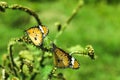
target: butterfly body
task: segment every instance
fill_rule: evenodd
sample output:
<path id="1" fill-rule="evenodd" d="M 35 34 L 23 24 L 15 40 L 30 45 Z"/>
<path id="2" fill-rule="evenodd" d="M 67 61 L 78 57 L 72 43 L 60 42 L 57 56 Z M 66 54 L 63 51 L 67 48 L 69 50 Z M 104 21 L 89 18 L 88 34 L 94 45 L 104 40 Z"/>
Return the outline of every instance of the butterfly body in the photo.
<path id="1" fill-rule="evenodd" d="M 53 48 L 54 58 L 54 63 L 56 67 L 61 68 L 65 68 L 69 67 L 75 69 L 79 68 L 79 64 L 77 60 L 73 57 L 63 50 L 55 46 L 57 45 L 53 44 Z"/>

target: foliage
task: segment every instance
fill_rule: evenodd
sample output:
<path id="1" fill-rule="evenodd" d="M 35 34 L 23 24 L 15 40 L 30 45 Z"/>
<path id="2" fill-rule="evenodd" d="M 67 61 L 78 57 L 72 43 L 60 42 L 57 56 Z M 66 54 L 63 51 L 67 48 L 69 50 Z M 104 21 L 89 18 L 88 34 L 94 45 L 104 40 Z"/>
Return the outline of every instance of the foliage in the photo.
<path id="1" fill-rule="evenodd" d="M 39 28 L 33 27 L 27 30 L 26 29 L 26 34 L 20 38 L 11 40 L 10 41 L 8 44 L 8 54 L 5 55 L 3 60 L 2 63 L 4 64 L 0 65 L 0 66 L 2 70 L 1 75 L 3 80 L 10 79 L 20 79 L 25 80 L 27 79 L 32 80 L 36 78 L 36 76 L 41 75 L 43 75 L 43 77 L 38 77 L 42 79 L 47 79 L 48 76 L 48 80 L 51 80 L 52 78 L 56 78 L 60 79 L 65 80 L 63 73 L 56 73 L 57 68 L 59 68 L 59 65 L 56 64 L 58 64 L 63 65 L 63 68 L 68 67 L 75 68 L 79 68 L 79 64 L 76 59 L 75 59 L 70 55 L 75 54 L 80 54 L 89 56 L 91 59 L 95 59 L 94 56 L 94 50 L 91 45 L 89 45 L 84 49 L 80 47 L 79 46 L 80 50 L 79 51 L 74 53 L 74 52 L 70 54 L 67 53 L 63 50 L 58 47 L 57 49 L 56 45 L 57 38 L 63 33 L 67 26 L 71 21 L 74 17 L 78 11 L 81 6 L 82 8 L 83 3 L 84 2 L 80 1 L 76 9 L 73 10 L 72 14 L 67 20 L 64 25 L 58 24 L 57 23 L 58 29 L 58 33 L 53 41 L 52 41 L 47 37 L 46 37 L 49 31 L 45 25 L 44 27 L 41 21 L 38 17 L 38 16 L 35 12 L 30 9 L 26 7 L 20 6 L 22 5 L 15 4 L 10 6 L 5 2 L 1 2 L 0 5 L 0 11 L 2 12 L 6 12 L 6 9 L 19 10 L 23 11 L 33 16 L 36 20 L 39 26 Z M 56 55 L 61 56 L 59 59 L 59 57 L 55 57 L 54 61 L 57 60 L 59 60 L 60 61 L 55 61 L 58 63 L 54 63 L 55 65 L 54 67 L 53 65 L 53 70 L 51 66 L 47 65 L 49 62 L 50 64 L 51 52 L 55 54 L 51 54 L 54 56 Z M 41 54 L 36 54 L 26 45 L 29 44 L 30 44 L 34 45 L 36 48 L 41 49 L 39 52 Z M 19 47 L 18 53 L 16 50 L 18 45 L 23 45 L 20 47 L 24 47 L 26 49 L 22 50 L 22 49 L 24 49 Z M 36 30 L 40 29 L 39 30 L 40 33 L 35 32 L 34 33 L 33 29 Z M 61 52 L 57 54 L 56 50 L 58 49 L 59 51 L 62 51 L 62 54 Z M 49 60 L 46 64 L 46 59 L 47 57 Z M 41 36 L 36 37 L 33 36 L 39 35 Z M 39 40 L 38 42 L 36 41 L 38 38 Z M 43 41 L 41 42 L 40 40 L 44 40 L 44 43 Z M 49 46 L 52 44 L 54 46 Z M 15 48 L 15 51 L 12 49 Z M 63 56 L 63 58 L 61 58 L 61 57 Z M 63 60 L 67 60 L 67 62 L 66 61 Z M 66 62 L 65 64 L 63 62 Z M 69 64 L 65 65 L 67 63 Z M 75 67 L 72 66 L 76 65 L 75 66 Z M 39 39 L 40 38 L 41 38 L 43 39 Z M 66 58 L 68 59 L 63 59 Z M 32 30 L 33 32 L 31 32 Z M 27 44 L 25 44 L 26 42 Z M 35 41 L 34 39 L 35 38 Z"/>
<path id="2" fill-rule="evenodd" d="M 56 72 L 58 73 L 60 72 L 64 73 L 64 77 L 67 79 L 72 80 L 76 80 L 80 79 L 85 80 L 95 80 L 95 79 L 99 80 L 103 79 L 108 80 L 118 80 L 120 79 L 119 74 L 119 60 L 120 62 L 119 53 L 119 44 L 120 46 L 119 37 L 120 33 L 119 30 L 120 22 L 119 24 L 120 18 L 119 19 L 120 10 L 119 12 L 120 6 L 118 5 L 107 5 L 106 3 L 102 3 L 95 5 L 91 5 L 91 3 L 87 4 L 85 3 L 84 7 L 80 10 L 73 20 L 69 25 L 69 26 L 58 39 L 57 45 L 60 47 L 69 51 L 68 48 L 77 44 L 77 45 L 81 45 L 92 44 L 98 57 L 97 58 L 94 62 L 90 60 L 89 59 L 89 58 L 80 57 L 76 55 L 72 55 L 77 58 L 81 65 L 79 70 L 64 69 L 60 69 Z M 57 28 L 54 24 L 54 23 L 60 21 L 58 22 L 63 23 L 70 14 L 73 8 L 76 6 L 77 0 L 69 1 L 68 0 L 52 2 L 51 3 L 46 1 L 46 2 L 41 3 L 32 1 L 32 4 L 31 2 L 26 0 L 23 2 L 23 0 L 17 1 L 19 0 L 12 1 L 8 0 L 7 2 L 10 4 L 14 4 L 15 3 L 23 5 L 29 7 L 39 14 L 39 16 L 43 23 L 48 25 L 46 26 L 48 26 L 50 30 L 49 37 L 52 39 L 54 39 L 57 32 Z M 7 10 L 5 14 L 0 12 L 0 28 L 1 26 L 0 33 L 0 38 L 1 36 L 0 42 L 2 42 L 0 46 L 0 48 L 1 54 L 6 53 L 7 53 L 6 47 L 7 48 L 8 41 L 12 38 L 22 36 L 24 30 L 29 28 L 32 25 L 36 25 L 36 24 L 35 20 L 31 17 L 30 17 L 23 12 L 19 11 L 15 11 Z M 27 20 L 19 24 L 18 23 L 19 27 L 17 26 L 10 25 L 15 21 L 23 21 L 21 20 L 25 18 Z M 30 46 L 29 48 L 33 50 L 33 52 L 35 51 L 36 55 L 39 51 Z M 15 49 L 15 50 L 19 52 L 19 48 Z M 16 13 L 19 13 L 20 16 L 17 16 Z M 39 79 L 39 76 L 37 76 L 36 79 Z M 52 62 L 48 64 L 50 64 L 53 62 L 51 61 Z M 1 34 L 5 33 L 4 34 L 4 35 Z M 46 71 L 45 68 L 44 71 Z M 111 0 L 114 1 L 116 0 Z M 14 26 L 14 31 L 13 29 Z M 72 72 L 72 77 L 71 75 Z"/>

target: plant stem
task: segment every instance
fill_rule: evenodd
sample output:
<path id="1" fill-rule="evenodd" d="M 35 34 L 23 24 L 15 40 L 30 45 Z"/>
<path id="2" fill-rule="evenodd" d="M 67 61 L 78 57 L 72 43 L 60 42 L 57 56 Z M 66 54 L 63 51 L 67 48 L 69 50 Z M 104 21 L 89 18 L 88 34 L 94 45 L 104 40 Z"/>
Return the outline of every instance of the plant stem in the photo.
<path id="1" fill-rule="evenodd" d="M 16 65 L 13 59 L 12 49 L 12 45 L 9 45 L 8 48 L 10 60 L 12 70 L 13 70 L 15 76 L 18 77 L 16 69 L 15 70 Z"/>
<path id="2" fill-rule="evenodd" d="M 66 23 L 69 24 L 71 21 L 75 16 L 78 12 L 79 10 L 83 5 L 83 0 L 80 0 L 77 6 L 73 11 L 71 16 L 67 19 Z"/>
<path id="3" fill-rule="evenodd" d="M 54 43 L 56 43 L 57 38 L 62 34 L 67 27 L 67 26 L 72 20 L 78 12 L 79 10 L 83 5 L 83 0 L 80 0 L 78 6 L 73 10 L 72 14 L 66 21 L 62 27 L 62 30 L 59 31 L 56 36 L 54 40 Z M 58 26 L 61 25 L 59 22 Z"/>
<path id="4" fill-rule="evenodd" d="M 5 2 L 0 2 L 0 11 L 5 12 L 6 9 L 18 10 L 23 11 L 29 14 L 30 15 L 32 15 L 36 20 L 39 26 L 40 25 L 42 24 L 38 16 L 35 12 L 30 9 L 26 7 L 20 6 L 22 5 L 14 4 L 10 6 L 7 6 L 9 5 Z"/>

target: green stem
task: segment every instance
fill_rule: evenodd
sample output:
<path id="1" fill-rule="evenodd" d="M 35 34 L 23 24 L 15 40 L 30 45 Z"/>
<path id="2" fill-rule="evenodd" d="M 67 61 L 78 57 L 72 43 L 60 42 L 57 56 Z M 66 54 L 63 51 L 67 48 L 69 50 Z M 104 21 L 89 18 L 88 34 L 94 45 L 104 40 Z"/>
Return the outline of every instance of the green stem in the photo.
<path id="1" fill-rule="evenodd" d="M 80 0 L 77 7 L 73 10 L 72 14 L 67 20 L 66 22 L 68 25 L 75 16 L 77 14 L 79 10 L 83 5 L 83 0 Z"/>
<path id="2" fill-rule="evenodd" d="M 57 38 L 62 34 L 67 27 L 67 26 L 72 20 L 78 12 L 79 10 L 83 5 L 83 0 L 80 0 L 78 6 L 73 10 L 72 14 L 66 21 L 62 27 L 62 30 L 59 31 L 54 40 L 54 43 L 56 43 Z M 59 23 L 58 25 L 60 25 Z"/>
<path id="3" fill-rule="evenodd" d="M 26 7 L 20 6 L 22 5 L 14 4 L 10 6 L 7 6 L 9 5 L 5 2 L 0 2 L 0 11 L 5 12 L 6 9 L 18 10 L 23 11 L 29 14 L 30 15 L 32 15 L 36 20 L 39 26 L 40 25 L 42 24 L 38 16 L 35 12 L 30 9 Z"/>
<path id="4" fill-rule="evenodd" d="M 16 65 L 13 59 L 12 49 L 12 45 L 10 45 L 8 50 L 9 52 L 10 61 L 12 70 L 13 70 L 15 76 L 18 77 L 16 69 L 15 70 Z"/>

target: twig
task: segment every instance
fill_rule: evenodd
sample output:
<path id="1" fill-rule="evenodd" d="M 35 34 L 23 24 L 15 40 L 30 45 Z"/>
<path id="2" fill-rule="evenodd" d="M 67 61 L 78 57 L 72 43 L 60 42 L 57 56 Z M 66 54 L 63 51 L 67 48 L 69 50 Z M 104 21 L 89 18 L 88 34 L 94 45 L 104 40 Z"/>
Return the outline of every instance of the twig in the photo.
<path id="1" fill-rule="evenodd" d="M 16 72 L 15 66 L 17 68 L 15 63 L 13 59 L 12 48 L 13 45 L 9 45 L 8 48 L 10 60 L 12 70 L 13 70 L 15 76 L 18 77 L 17 70 Z"/>
<path id="2" fill-rule="evenodd" d="M 6 9 L 18 10 L 23 11 L 29 14 L 30 15 L 32 15 L 36 20 L 39 26 L 40 25 L 42 24 L 38 16 L 35 12 L 30 9 L 26 7 L 24 7 L 20 5 L 16 4 L 9 6 L 8 5 L 6 2 L 0 2 L 0 11 L 5 12 L 5 8 Z"/>
<path id="3" fill-rule="evenodd" d="M 86 51 L 80 51 L 82 52 L 78 51 L 73 51 L 75 52 L 71 52 L 70 55 L 76 54 L 87 55 L 88 55 Z"/>
<path id="4" fill-rule="evenodd" d="M 18 10 L 16 9 L 23 11 L 24 11 L 33 16 L 36 20 L 39 26 L 40 25 L 42 24 L 39 18 L 38 17 L 38 16 L 35 12 L 30 9 L 26 7 L 20 6 L 22 5 L 15 4 L 8 7 L 9 8 L 14 10 Z"/>
<path id="5" fill-rule="evenodd" d="M 80 0 L 77 7 L 73 10 L 72 14 L 67 20 L 66 22 L 68 25 L 75 16 L 77 14 L 79 10 L 83 5 L 83 0 Z"/>
<path id="6" fill-rule="evenodd" d="M 87 45 L 84 50 L 72 52 L 71 51 L 70 55 L 76 54 L 80 54 L 83 55 L 88 56 L 92 59 L 94 60 L 96 56 L 95 55 L 93 47 L 91 45 Z"/>
<path id="7" fill-rule="evenodd" d="M 83 5 L 83 0 L 80 0 L 78 6 L 73 10 L 72 14 L 66 21 L 62 27 L 62 30 L 59 31 L 56 36 L 54 40 L 54 43 L 56 43 L 57 38 L 62 34 L 67 27 L 67 26 L 72 20 L 78 12 L 79 10 Z M 57 26 L 60 27 L 61 25 L 62 24 L 58 23 Z"/>

